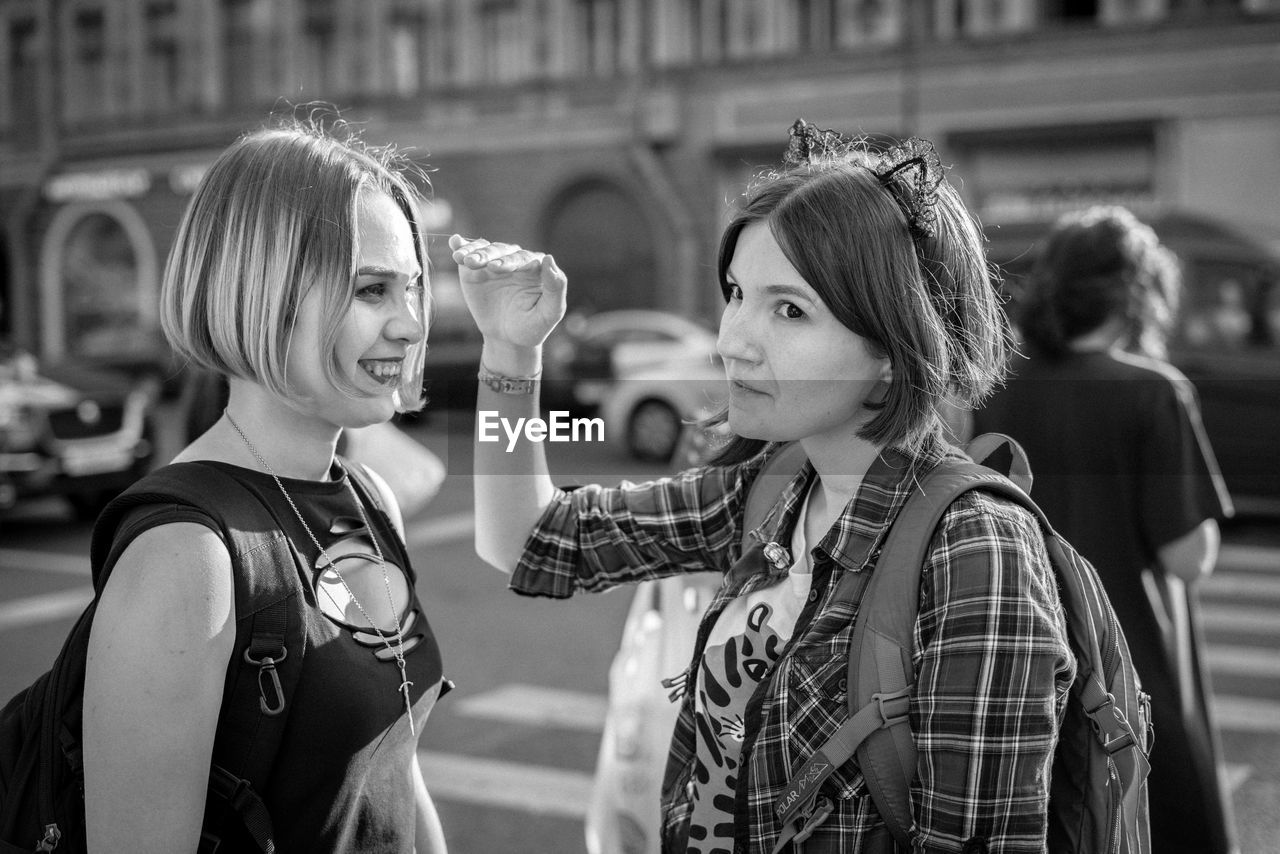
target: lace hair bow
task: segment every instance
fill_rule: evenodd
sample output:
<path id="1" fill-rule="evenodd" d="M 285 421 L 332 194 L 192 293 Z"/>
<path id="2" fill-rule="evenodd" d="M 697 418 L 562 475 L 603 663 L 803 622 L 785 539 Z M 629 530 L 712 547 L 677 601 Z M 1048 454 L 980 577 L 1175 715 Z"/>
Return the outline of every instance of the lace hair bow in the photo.
<path id="1" fill-rule="evenodd" d="M 912 137 L 877 155 L 879 164 L 867 167 L 894 198 L 903 212 L 913 237 L 932 237 L 936 231 L 938 188 L 944 178 L 943 169 L 933 144 L 922 138 Z M 832 130 L 820 129 L 798 118 L 791 128 L 789 141 L 783 160 L 787 166 L 798 166 L 824 160 L 838 160 L 856 151 L 868 150 L 865 141 Z"/>

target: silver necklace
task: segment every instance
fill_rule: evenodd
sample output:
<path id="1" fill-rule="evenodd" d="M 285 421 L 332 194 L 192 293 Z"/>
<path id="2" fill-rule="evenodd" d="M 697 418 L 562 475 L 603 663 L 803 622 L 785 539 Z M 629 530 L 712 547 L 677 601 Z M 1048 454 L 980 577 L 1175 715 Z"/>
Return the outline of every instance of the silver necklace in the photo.
<path id="1" fill-rule="evenodd" d="M 323 558 L 327 568 L 333 571 L 360 612 L 387 649 L 394 655 L 401 681 L 398 690 L 403 697 L 411 735 L 416 735 L 411 706 L 410 688 L 414 683 L 407 678 L 402 626 L 396 609 L 383 554 L 365 509 L 348 476 L 346 486 L 356 505 L 365 528 L 368 532 L 374 548 L 395 627 L 395 647 L 372 619 L 327 552 L 314 534 L 273 468 L 258 451 L 228 411 L 224 410 L 224 415 L 254 457 L 273 479 L 303 528 Z M 327 594 L 336 607 L 342 608 L 331 594 Z"/>

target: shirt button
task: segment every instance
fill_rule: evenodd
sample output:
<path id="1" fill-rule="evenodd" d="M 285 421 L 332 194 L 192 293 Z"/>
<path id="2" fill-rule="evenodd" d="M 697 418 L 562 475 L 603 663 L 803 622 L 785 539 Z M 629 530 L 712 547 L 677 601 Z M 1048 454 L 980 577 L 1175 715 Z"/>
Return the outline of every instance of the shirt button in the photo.
<path id="1" fill-rule="evenodd" d="M 815 590 L 810 590 L 808 594 L 808 602 L 812 603 L 817 601 L 818 596 L 818 592 Z"/>

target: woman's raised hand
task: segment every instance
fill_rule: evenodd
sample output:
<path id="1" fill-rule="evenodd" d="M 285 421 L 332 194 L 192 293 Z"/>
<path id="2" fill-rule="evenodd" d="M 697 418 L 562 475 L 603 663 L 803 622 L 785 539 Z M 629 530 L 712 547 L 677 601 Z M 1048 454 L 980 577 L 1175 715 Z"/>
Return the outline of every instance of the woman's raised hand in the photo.
<path id="1" fill-rule="evenodd" d="M 487 343 L 510 345 L 523 348 L 539 347 L 565 313 L 567 280 L 550 255 L 523 249 L 517 245 L 490 242 L 483 239 L 470 239 L 454 234 L 449 240 L 453 260 L 457 263 L 464 299 Z"/>

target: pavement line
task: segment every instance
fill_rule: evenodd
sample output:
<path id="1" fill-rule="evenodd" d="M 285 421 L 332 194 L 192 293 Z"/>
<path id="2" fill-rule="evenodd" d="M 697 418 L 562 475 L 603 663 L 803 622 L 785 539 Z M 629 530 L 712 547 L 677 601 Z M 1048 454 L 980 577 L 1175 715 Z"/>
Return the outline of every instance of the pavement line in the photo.
<path id="1" fill-rule="evenodd" d="M 1280 609 L 1273 607 L 1254 607 L 1206 603 L 1201 608 L 1206 628 L 1211 630 L 1243 632 L 1268 635 L 1280 635 Z"/>
<path id="2" fill-rule="evenodd" d="M 1216 722 L 1220 730 L 1247 733 L 1257 733 L 1280 734 L 1280 701 L 1262 699 L 1249 697 L 1214 695 L 1211 702 Z"/>
<path id="3" fill-rule="evenodd" d="M 474 514 L 468 511 L 434 518 L 429 517 L 409 526 L 407 530 L 407 545 L 413 548 L 471 538 L 474 533 Z"/>
<path id="4" fill-rule="evenodd" d="M 12 629 L 34 624 L 60 619 L 72 615 L 79 614 L 92 599 L 93 593 L 92 588 L 77 588 L 69 590 L 23 598 L 0 604 L 0 631 Z"/>
<path id="5" fill-rule="evenodd" d="M 1217 562 L 1218 567 L 1233 571 L 1268 572 L 1280 572 L 1280 551 L 1274 546 L 1263 546 L 1227 543 L 1220 546 Z"/>
<path id="6" fill-rule="evenodd" d="M 90 563 L 86 554 L 65 554 L 25 549 L 1 548 L 0 553 L 0 568 L 7 568 L 88 576 L 90 575 Z"/>
<path id="7" fill-rule="evenodd" d="M 592 776 L 584 773 L 432 751 L 420 750 L 418 754 L 423 777 L 428 790 L 435 799 L 496 807 L 581 820 L 585 817 L 592 792 Z"/>
<path id="8" fill-rule="evenodd" d="M 1280 678 L 1280 658 L 1274 649 L 1247 646 L 1207 644 L 1205 658 L 1213 675 L 1233 675 L 1263 678 Z"/>
<path id="9" fill-rule="evenodd" d="M 548 688 L 525 684 L 513 683 L 460 701 L 453 707 L 456 714 L 533 726 L 547 726 L 598 733 L 602 732 L 607 708 L 607 698 L 603 695 Z"/>
<path id="10" fill-rule="evenodd" d="M 1227 787 L 1228 791 L 1234 793 L 1246 780 L 1252 773 L 1252 766 L 1245 764 L 1239 764 L 1227 763 L 1225 767 L 1225 772 Z"/>
<path id="11" fill-rule="evenodd" d="M 1223 574 L 1215 574 L 1204 580 L 1202 586 L 1202 597 L 1216 599 L 1230 597 L 1242 597 L 1252 601 L 1269 600 L 1280 602 L 1280 575 L 1266 575 L 1259 573 L 1244 573 L 1228 572 Z"/>

